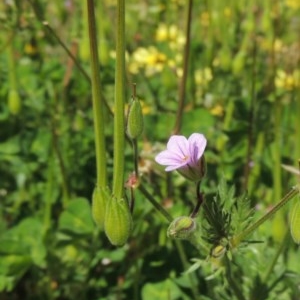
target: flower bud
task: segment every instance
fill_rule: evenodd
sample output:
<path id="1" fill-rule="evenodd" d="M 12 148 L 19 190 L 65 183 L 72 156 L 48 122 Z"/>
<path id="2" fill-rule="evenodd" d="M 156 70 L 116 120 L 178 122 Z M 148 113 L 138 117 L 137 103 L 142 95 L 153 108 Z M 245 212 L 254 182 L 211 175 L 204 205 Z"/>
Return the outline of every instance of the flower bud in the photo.
<path id="1" fill-rule="evenodd" d="M 177 218 L 169 225 L 167 232 L 168 237 L 176 238 L 181 239 L 187 239 L 192 236 L 194 232 L 196 229 L 196 223 L 194 219 L 190 217 L 186 216 L 182 216 Z"/>
<path id="2" fill-rule="evenodd" d="M 105 218 L 106 206 L 108 202 L 110 199 L 110 197 L 108 189 L 104 189 L 99 187 L 95 187 L 92 197 L 92 215 L 95 222 L 100 228 L 104 228 L 104 222 Z"/>
<path id="3" fill-rule="evenodd" d="M 123 199 L 117 199 L 113 196 L 108 202 L 106 208 L 105 221 L 104 225 L 106 234 L 111 243 L 116 246 L 121 246 L 125 244 L 128 238 L 132 228 L 132 219 L 127 202 Z"/>
<path id="4" fill-rule="evenodd" d="M 8 96 L 8 106 L 10 113 L 14 115 L 18 115 L 21 109 L 21 102 L 20 97 L 17 91 L 13 89 L 9 91 Z"/>
<path id="5" fill-rule="evenodd" d="M 142 108 L 139 100 L 134 99 L 131 104 L 129 109 L 127 123 L 127 133 L 130 139 L 135 139 L 139 137 L 142 133 L 143 129 L 143 119 Z"/>

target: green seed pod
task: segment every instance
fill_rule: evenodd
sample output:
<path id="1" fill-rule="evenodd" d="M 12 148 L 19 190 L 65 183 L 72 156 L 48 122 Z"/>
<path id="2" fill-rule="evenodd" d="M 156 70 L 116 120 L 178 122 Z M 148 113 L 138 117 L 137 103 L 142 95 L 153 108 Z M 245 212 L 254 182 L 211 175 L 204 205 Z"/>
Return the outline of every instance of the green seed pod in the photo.
<path id="1" fill-rule="evenodd" d="M 21 109 L 21 101 L 18 92 L 15 90 L 13 89 L 9 91 L 8 96 L 8 107 L 10 112 L 14 115 L 18 115 Z"/>
<path id="2" fill-rule="evenodd" d="M 100 228 L 104 228 L 104 222 L 105 218 L 106 206 L 108 202 L 110 199 L 110 197 L 108 189 L 104 189 L 99 187 L 95 187 L 92 197 L 92 215 L 95 222 Z"/>
<path id="3" fill-rule="evenodd" d="M 131 139 L 135 139 L 139 137 L 142 133 L 143 129 L 143 119 L 142 108 L 139 100 L 134 99 L 131 104 L 129 109 L 127 123 L 127 133 L 129 138 Z"/>
<path id="4" fill-rule="evenodd" d="M 232 62 L 232 71 L 234 75 L 239 75 L 244 69 L 245 62 L 246 56 L 245 52 L 242 50 L 237 53 Z"/>
<path id="5" fill-rule="evenodd" d="M 121 246 L 125 244 L 128 238 L 132 228 L 132 219 L 127 202 L 123 199 L 118 200 L 113 196 L 108 202 L 106 208 L 105 221 L 104 226 L 106 235 L 112 244 L 116 246 Z"/>
<path id="6" fill-rule="evenodd" d="M 195 231 L 196 229 L 196 223 L 194 219 L 190 217 L 186 216 L 182 216 L 177 218 L 169 225 L 167 232 L 168 237 L 176 238 L 181 239 L 187 239 L 191 237 Z"/>
<path id="7" fill-rule="evenodd" d="M 290 213 L 290 219 L 289 217 L 290 225 L 290 231 L 293 239 L 295 243 L 300 244 L 300 199 L 297 199 L 296 203 L 293 206 Z"/>

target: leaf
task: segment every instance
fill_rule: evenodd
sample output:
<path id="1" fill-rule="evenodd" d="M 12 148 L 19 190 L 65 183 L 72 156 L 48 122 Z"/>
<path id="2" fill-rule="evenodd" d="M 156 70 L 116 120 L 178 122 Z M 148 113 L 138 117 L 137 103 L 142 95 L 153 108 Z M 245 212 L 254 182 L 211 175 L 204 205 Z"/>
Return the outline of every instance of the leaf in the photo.
<path id="1" fill-rule="evenodd" d="M 158 283 L 149 283 L 145 284 L 142 290 L 142 299 L 145 300 L 154 300 L 152 299 L 158 300 L 173 299 L 171 300 L 182 299 L 188 299 L 187 297 L 183 297 L 183 294 L 177 285 L 169 279 L 166 280 Z"/>
<path id="2" fill-rule="evenodd" d="M 290 220 L 289 218 L 290 224 L 290 231 L 293 239 L 295 243 L 300 244 L 300 199 L 298 198 L 294 204 L 290 212 Z"/>
<path id="3" fill-rule="evenodd" d="M 75 234 L 89 234 L 93 232 L 94 226 L 91 213 L 91 207 L 87 199 L 83 198 L 78 198 L 71 201 L 68 205 L 66 209 L 61 215 L 59 221 L 59 227 L 61 230 L 65 230 Z"/>
<path id="4" fill-rule="evenodd" d="M 40 221 L 34 218 L 27 218 L 22 221 L 16 226 L 12 228 L 2 235 L 0 241 L 0 252 L 6 260 L 8 255 L 23 256 L 27 256 L 31 257 L 31 261 L 38 266 L 43 267 L 45 266 L 46 248 L 43 242 L 43 227 Z"/>
<path id="5" fill-rule="evenodd" d="M 195 271 L 200 268 L 203 264 L 204 263 L 203 260 L 200 260 L 199 259 L 195 260 L 195 263 L 188 268 L 184 273 L 186 275 L 191 273 Z"/>

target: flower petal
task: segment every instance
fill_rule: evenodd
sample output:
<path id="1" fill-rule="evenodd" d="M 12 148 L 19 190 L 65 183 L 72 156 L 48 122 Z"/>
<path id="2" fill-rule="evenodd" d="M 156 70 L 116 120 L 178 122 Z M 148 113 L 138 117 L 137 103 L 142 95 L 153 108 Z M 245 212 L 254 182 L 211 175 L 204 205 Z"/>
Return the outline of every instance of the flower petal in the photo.
<path id="1" fill-rule="evenodd" d="M 194 133 L 189 137 L 188 141 L 189 147 L 189 153 L 191 157 L 191 160 L 195 163 L 200 159 L 203 154 L 206 147 L 207 141 L 203 134 L 195 133 Z"/>
<path id="2" fill-rule="evenodd" d="M 178 135 L 175 135 L 171 136 L 167 144 L 167 149 L 175 154 L 177 154 L 179 158 L 183 159 L 183 158 L 189 154 L 189 144 L 187 140 L 184 136 Z"/>
<path id="3" fill-rule="evenodd" d="M 179 165 L 183 162 L 182 161 L 178 155 L 168 150 L 165 150 L 161 152 L 155 157 L 155 161 L 160 164 L 163 165 Z"/>

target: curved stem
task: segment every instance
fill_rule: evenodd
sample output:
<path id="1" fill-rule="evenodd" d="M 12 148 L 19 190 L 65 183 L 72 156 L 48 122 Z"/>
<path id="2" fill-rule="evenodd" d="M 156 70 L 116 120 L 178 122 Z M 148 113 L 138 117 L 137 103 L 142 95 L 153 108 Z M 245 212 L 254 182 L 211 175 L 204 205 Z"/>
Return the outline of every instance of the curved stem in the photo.
<path id="1" fill-rule="evenodd" d="M 204 201 L 204 199 L 203 195 L 200 191 L 201 181 L 198 181 L 196 184 L 196 194 L 197 202 L 195 207 L 190 216 L 191 218 L 195 218 L 198 213 L 201 206 Z"/>
<path id="2" fill-rule="evenodd" d="M 170 222 L 174 221 L 173 220 L 172 216 L 158 203 L 155 199 L 145 188 L 141 183 L 138 188 L 141 192 L 146 198 L 146 199 L 150 201 L 150 202 L 155 208 L 156 209 Z"/>

